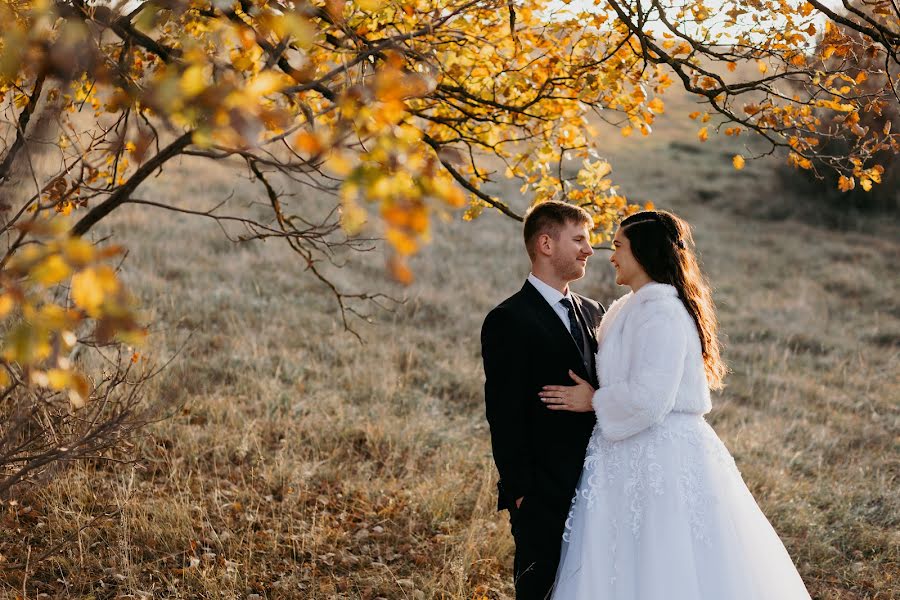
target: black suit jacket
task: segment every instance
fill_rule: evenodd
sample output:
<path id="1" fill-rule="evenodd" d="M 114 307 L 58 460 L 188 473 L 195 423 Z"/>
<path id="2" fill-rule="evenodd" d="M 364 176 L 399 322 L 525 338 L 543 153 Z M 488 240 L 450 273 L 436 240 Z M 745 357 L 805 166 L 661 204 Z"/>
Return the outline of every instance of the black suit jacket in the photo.
<path id="1" fill-rule="evenodd" d="M 595 423 L 594 412 L 580 413 L 549 410 L 538 395 L 544 385 L 575 385 L 567 373 L 570 369 L 597 387 L 596 374 L 586 369 L 574 340 L 559 317 L 534 286 L 526 282 L 522 289 L 493 309 L 486 317 L 481 332 L 482 354 L 486 378 L 485 387 L 486 414 L 490 427 L 493 455 L 500 476 L 498 510 L 514 506 L 516 498 L 536 496 L 548 506 L 560 510 L 567 510 L 578 482 L 589 439 Z M 604 310 L 599 303 L 573 293 L 574 305 L 587 332 L 592 354 L 597 350 L 596 329 Z"/>

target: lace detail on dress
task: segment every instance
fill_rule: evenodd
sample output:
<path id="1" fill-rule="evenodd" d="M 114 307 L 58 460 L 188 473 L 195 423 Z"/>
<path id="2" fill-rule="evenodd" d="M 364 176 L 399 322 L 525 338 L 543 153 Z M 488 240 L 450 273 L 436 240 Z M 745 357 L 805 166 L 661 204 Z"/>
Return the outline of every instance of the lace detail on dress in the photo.
<path id="1" fill-rule="evenodd" d="M 595 425 L 586 453 L 580 484 L 573 497 L 565 524 L 563 539 L 566 543 L 570 542 L 570 533 L 572 529 L 572 521 L 576 505 L 580 497 L 589 509 L 593 509 L 595 495 L 614 479 L 619 470 L 618 458 L 609 461 L 609 457 L 603 457 L 600 453 L 602 452 L 601 445 L 602 436 L 599 429 L 599 425 Z"/>
<path id="2" fill-rule="evenodd" d="M 559 600 L 612 599 L 645 600 L 810 600 L 793 562 L 742 480 L 730 454 L 700 414 L 671 413 L 658 424 L 619 441 L 609 441 L 595 428 L 569 518 L 552 599 Z"/>
<path id="3" fill-rule="evenodd" d="M 728 477 L 742 481 L 734 459 L 700 414 L 671 413 L 659 424 L 653 426 L 636 435 L 621 441 L 609 441 L 601 435 L 599 425 L 595 427 L 589 443 L 580 484 L 573 499 L 567 520 L 563 539 L 568 543 L 576 504 L 583 503 L 587 511 L 595 509 L 595 501 L 608 486 L 621 485 L 629 508 L 626 525 L 636 539 L 641 533 L 646 502 L 649 495 L 664 495 L 665 490 L 678 490 L 678 502 L 686 511 L 692 533 L 696 540 L 707 545 L 711 542 L 706 530 L 707 514 L 715 499 L 701 484 L 703 477 L 702 469 L 714 468 Z M 661 444 L 669 448 L 672 441 L 685 443 L 708 459 L 710 464 L 703 464 L 689 457 L 696 456 L 696 452 L 687 452 L 678 463 L 677 472 L 665 472 L 658 460 Z M 611 514 L 613 521 L 610 525 L 618 532 L 620 524 Z"/>

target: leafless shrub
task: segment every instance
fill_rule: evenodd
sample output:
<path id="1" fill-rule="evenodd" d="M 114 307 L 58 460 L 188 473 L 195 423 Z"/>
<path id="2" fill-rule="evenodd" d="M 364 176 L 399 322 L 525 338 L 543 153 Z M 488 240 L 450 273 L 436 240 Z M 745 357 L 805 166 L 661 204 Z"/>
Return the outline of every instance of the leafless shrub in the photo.
<path id="1" fill-rule="evenodd" d="M 113 462 L 128 461 L 127 452 L 129 437 L 154 418 L 142 401 L 144 388 L 148 380 L 160 371 L 143 366 L 140 355 L 129 353 L 122 343 L 110 346 L 93 348 L 104 364 L 90 400 L 83 406 L 76 408 L 64 392 L 24 384 L 26 375 L 13 366 L 8 368 L 12 383 L 4 390 L 0 404 L 0 498 L 8 498 L 23 492 L 28 486 L 43 483 L 60 468 L 71 462 L 90 459 Z M 86 350 L 91 346 L 80 346 Z"/>

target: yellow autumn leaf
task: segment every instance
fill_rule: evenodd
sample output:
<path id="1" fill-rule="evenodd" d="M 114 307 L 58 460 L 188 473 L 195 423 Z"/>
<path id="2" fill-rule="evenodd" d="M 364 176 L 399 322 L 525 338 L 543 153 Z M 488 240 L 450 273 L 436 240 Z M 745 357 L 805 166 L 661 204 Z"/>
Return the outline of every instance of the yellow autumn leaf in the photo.
<path id="1" fill-rule="evenodd" d="M 314 155 L 322 150 L 322 145 L 318 137 L 313 133 L 304 131 L 295 136 L 293 145 L 298 150 L 307 154 Z"/>
<path id="2" fill-rule="evenodd" d="M 384 200 L 397 195 L 397 187 L 394 183 L 393 177 L 387 176 L 382 176 L 369 187 L 368 196 L 375 199 Z"/>
<path id="3" fill-rule="evenodd" d="M 94 269 L 86 269 L 73 276 L 72 280 L 71 293 L 73 301 L 78 307 L 83 309 L 90 314 L 95 314 L 103 301 L 104 295 L 103 290 L 99 282 Z"/>
<path id="4" fill-rule="evenodd" d="M 214 142 L 211 131 L 207 128 L 201 127 L 192 132 L 192 143 L 201 148 L 208 148 L 212 146 Z"/>
<path id="5" fill-rule="evenodd" d="M 805 55 L 801 53 L 795 53 L 790 59 L 790 63 L 795 66 L 800 67 L 805 67 L 807 60 Z"/>
<path id="6" fill-rule="evenodd" d="M 264 71 L 252 78 L 247 84 L 245 88 L 245 93 L 252 98 L 256 98 L 266 96 L 275 92 L 290 84 L 285 75 L 279 74 L 272 71 Z"/>
<path id="7" fill-rule="evenodd" d="M 405 103 L 398 99 L 390 99 L 380 103 L 372 108 L 372 114 L 377 123 L 385 125 L 394 125 L 399 123 L 407 115 L 407 108 Z"/>
<path id="8" fill-rule="evenodd" d="M 280 38 L 290 35 L 292 43 L 304 49 L 309 47 L 314 40 L 316 30 L 309 20 L 300 15 L 298 12 L 287 12 L 272 22 L 273 29 Z"/>
<path id="9" fill-rule="evenodd" d="M 40 327 L 53 331 L 57 331 L 64 328 L 73 326 L 74 324 L 67 310 L 58 304 L 48 303 L 42 306 L 33 317 L 33 322 Z"/>
<path id="10" fill-rule="evenodd" d="M 627 137 L 631 136 L 633 132 L 633 128 L 630 126 L 625 126 L 627 127 L 623 127 L 620 131 L 623 137 Z"/>
<path id="11" fill-rule="evenodd" d="M 192 65 L 185 70 L 180 79 L 179 84 L 179 88 L 186 98 L 191 98 L 198 95 L 207 88 L 206 65 Z"/>
<path id="12" fill-rule="evenodd" d="M 90 393 L 90 385 L 88 381 L 83 375 L 76 373 L 70 373 L 68 397 L 73 408 L 80 408 L 84 406 L 89 399 Z"/>
<path id="13" fill-rule="evenodd" d="M 46 373 L 49 387 L 55 390 L 63 390 L 69 385 L 70 381 L 71 373 L 63 369 L 54 368 L 47 371 Z"/>
<path id="14" fill-rule="evenodd" d="M 411 270 L 405 261 L 396 257 L 389 261 L 388 266 L 390 273 L 396 281 L 404 285 L 408 285 L 412 283 L 413 279 L 413 275 Z"/>
<path id="15" fill-rule="evenodd" d="M 817 106 L 830 108 L 836 111 L 843 112 L 851 112 L 857 109 L 853 104 L 845 103 L 841 103 L 836 101 L 822 100 L 818 100 L 816 103 Z"/>
<path id="16" fill-rule="evenodd" d="M 0 319 L 6 317 L 12 310 L 15 304 L 15 301 L 12 295 L 7 293 L 0 296 Z"/>
<path id="17" fill-rule="evenodd" d="M 94 259 L 95 253 L 95 248 L 91 243 L 80 237 L 72 237 L 64 241 L 62 247 L 64 256 L 68 262 L 74 266 L 80 267 L 86 265 Z"/>
<path id="18" fill-rule="evenodd" d="M 114 292 L 118 289 L 118 282 L 112 268 L 105 266 L 86 268 L 72 277 L 71 292 L 72 299 L 76 306 L 83 309 L 90 315 L 95 317 L 99 315 L 99 309 L 107 295 Z"/>
<path id="19" fill-rule="evenodd" d="M 758 71 L 762 74 L 766 74 L 768 70 L 768 64 L 762 61 L 758 61 L 757 64 Z"/>
<path id="20" fill-rule="evenodd" d="M 648 109 L 652 112 L 658 114 L 662 114 L 664 111 L 664 104 L 662 100 L 658 98 L 653 98 L 648 104 Z"/>
<path id="21" fill-rule="evenodd" d="M 873 182 L 870 178 L 866 177 L 862 177 L 860 180 L 861 187 L 867 192 L 871 190 L 873 183 Z"/>
<path id="22" fill-rule="evenodd" d="M 396 251 L 402 255 L 409 255 L 415 252 L 418 247 L 416 240 L 404 232 L 394 228 L 387 230 L 386 239 Z"/>
<path id="23" fill-rule="evenodd" d="M 52 254 L 33 269 L 31 273 L 32 279 L 45 286 L 52 286 L 64 280 L 70 275 L 71 271 L 70 267 L 59 254 Z"/>
<path id="24" fill-rule="evenodd" d="M 360 232 L 366 223 L 368 218 L 367 213 L 354 199 L 345 197 L 340 210 L 340 219 L 343 229 L 350 235 L 354 235 Z"/>
<path id="25" fill-rule="evenodd" d="M 698 139 L 702 142 L 703 142 L 707 141 L 708 137 L 708 130 L 705 126 L 699 130 L 698 135 Z"/>
<path id="26" fill-rule="evenodd" d="M 126 345 L 138 347 L 143 345 L 146 341 L 148 334 L 148 329 L 141 327 L 115 331 L 115 340 Z"/>
<path id="27" fill-rule="evenodd" d="M 739 154 L 734 156 L 732 160 L 734 168 L 737 170 L 742 170 L 745 166 L 745 159 Z"/>
<path id="28" fill-rule="evenodd" d="M 465 205 L 466 199 L 465 192 L 458 186 L 448 181 L 447 184 L 441 187 L 442 197 L 445 202 L 450 206 L 455 208 L 459 208 Z"/>
<path id="29" fill-rule="evenodd" d="M 812 162 L 808 159 L 797 154 L 793 152 L 791 152 L 788 157 L 789 163 L 793 165 L 807 170 L 812 169 Z"/>
<path id="30" fill-rule="evenodd" d="M 326 161 L 327 168 L 338 176 L 346 176 L 353 170 L 353 166 L 349 159 L 341 152 L 333 151 L 329 155 Z"/>
<path id="31" fill-rule="evenodd" d="M 9 362 L 18 362 L 24 364 L 29 364 L 40 359 L 41 352 L 39 348 L 40 344 L 35 328 L 31 326 L 26 322 L 19 322 L 12 330 L 5 335 L 5 342 L 3 350 L 3 359 Z"/>
<path id="32" fill-rule="evenodd" d="M 578 171 L 576 180 L 579 185 L 587 187 L 591 187 L 599 185 L 612 170 L 612 166 L 606 161 L 600 160 L 594 161 L 585 161 L 583 168 Z"/>
<path id="33" fill-rule="evenodd" d="M 851 177 L 842 176 L 840 176 L 838 184 L 839 188 L 842 192 L 846 192 L 851 190 L 855 188 L 855 178 Z"/>
<path id="34" fill-rule="evenodd" d="M 125 249 L 123 246 L 114 244 L 112 245 L 106 246 L 98 251 L 97 250 L 96 256 L 96 260 L 104 260 L 116 257 L 125 253 Z"/>
<path id="35" fill-rule="evenodd" d="M 871 178 L 873 182 L 878 183 L 882 183 L 882 176 L 884 172 L 884 167 L 881 165 L 874 165 L 871 169 L 867 170 L 867 176 Z"/>

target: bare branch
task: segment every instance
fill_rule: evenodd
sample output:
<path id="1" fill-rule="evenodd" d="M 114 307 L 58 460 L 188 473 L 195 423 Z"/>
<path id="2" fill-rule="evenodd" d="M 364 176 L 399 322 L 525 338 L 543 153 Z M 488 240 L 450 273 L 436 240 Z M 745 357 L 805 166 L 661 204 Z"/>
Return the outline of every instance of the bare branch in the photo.
<path id="1" fill-rule="evenodd" d="M 98 222 L 119 206 L 124 203 L 143 181 L 168 160 L 179 154 L 191 143 L 193 132 L 187 131 L 159 152 L 150 160 L 145 163 L 121 186 L 116 189 L 105 201 L 91 209 L 87 214 L 78 221 L 72 229 L 72 235 L 82 236 Z"/>
<path id="2" fill-rule="evenodd" d="M 40 98 L 45 80 L 45 74 L 41 73 L 37 77 L 31 94 L 28 98 L 28 102 L 20 113 L 16 128 L 16 137 L 13 143 L 10 147 L 0 166 L 0 187 L 8 182 L 11 168 L 16 157 L 20 149 L 25 146 L 26 138 L 26 131 L 30 120 L 35 110 Z"/>

